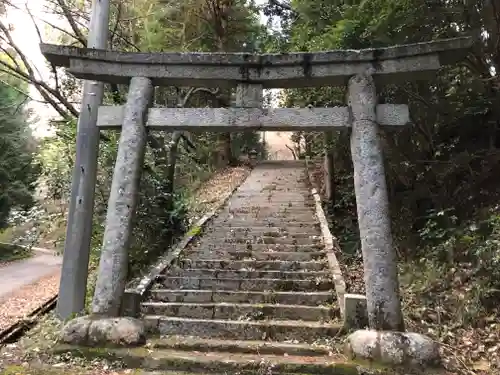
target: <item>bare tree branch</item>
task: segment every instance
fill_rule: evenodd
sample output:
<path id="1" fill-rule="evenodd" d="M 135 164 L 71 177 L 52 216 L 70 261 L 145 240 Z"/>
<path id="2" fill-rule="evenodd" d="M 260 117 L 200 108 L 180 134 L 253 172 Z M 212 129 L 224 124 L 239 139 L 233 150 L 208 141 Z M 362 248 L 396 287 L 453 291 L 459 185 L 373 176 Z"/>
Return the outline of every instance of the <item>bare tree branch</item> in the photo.
<path id="1" fill-rule="evenodd" d="M 87 39 L 82 32 L 78 26 L 72 13 L 64 0 L 56 0 L 71 28 L 77 40 L 81 43 L 83 47 L 87 47 Z"/>

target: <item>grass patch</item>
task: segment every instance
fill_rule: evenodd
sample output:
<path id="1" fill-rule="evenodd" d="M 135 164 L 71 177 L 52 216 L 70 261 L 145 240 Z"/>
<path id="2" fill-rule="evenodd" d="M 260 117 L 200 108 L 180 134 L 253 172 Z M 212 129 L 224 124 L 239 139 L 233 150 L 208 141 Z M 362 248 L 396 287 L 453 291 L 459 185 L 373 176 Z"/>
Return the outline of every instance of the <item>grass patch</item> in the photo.
<path id="1" fill-rule="evenodd" d="M 15 245 L 8 244 L 4 244 L 0 243 L 0 263 L 5 262 L 9 262 L 28 258 L 32 256 L 34 252 L 30 248 L 26 248 Z"/>

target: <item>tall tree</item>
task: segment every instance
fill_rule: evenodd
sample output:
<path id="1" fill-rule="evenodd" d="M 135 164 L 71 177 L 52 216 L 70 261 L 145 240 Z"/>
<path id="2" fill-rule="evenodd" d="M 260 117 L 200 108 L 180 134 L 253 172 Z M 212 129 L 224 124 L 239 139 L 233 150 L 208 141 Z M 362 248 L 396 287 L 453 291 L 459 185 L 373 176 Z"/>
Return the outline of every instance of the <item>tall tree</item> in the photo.
<path id="1" fill-rule="evenodd" d="M 0 77 L 0 230 L 8 226 L 8 218 L 13 209 L 25 210 L 30 208 L 34 203 L 34 196 L 37 180 L 40 174 L 40 167 L 35 158 L 36 154 L 36 145 L 29 122 L 29 114 L 25 106 L 27 102 L 26 96 L 22 92 L 27 89 L 23 82 L 1 72 Z"/>

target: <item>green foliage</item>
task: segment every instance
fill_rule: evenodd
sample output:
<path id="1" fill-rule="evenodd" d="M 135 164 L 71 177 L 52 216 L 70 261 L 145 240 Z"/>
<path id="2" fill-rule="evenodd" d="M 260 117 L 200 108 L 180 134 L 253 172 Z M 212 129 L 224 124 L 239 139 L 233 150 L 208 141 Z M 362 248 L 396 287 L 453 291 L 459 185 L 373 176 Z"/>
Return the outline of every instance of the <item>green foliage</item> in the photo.
<path id="1" fill-rule="evenodd" d="M 32 207 L 34 203 L 33 197 L 36 186 L 36 182 L 40 172 L 39 166 L 35 159 L 36 146 L 33 139 L 28 118 L 28 114 L 24 109 L 25 98 L 18 91 L 19 84 L 14 80 L 2 75 L 0 79 L 0 194 L 0 230 L 6 228 L 9 224 L 8 220 L 12 210 L 25 211 Z"/>
<path id="2" fill-rule="evenodd" d="M 343 48 L 364 48 L 425 41 L 468 34 L 476 35 L 481 30 L 488 30 L 488 35 L 482 34 L 483 43 L 478 43 L 462 65 L 442 68 L 434 79 L 388 86 L 379 91 L 379 103 L 409 103 L 413 124 L 395 133 L 382 130 L 394 233 L 401 255 L 406 256 L 415 253 L 415 247 L 440 243 L 449 234 L 446 229 L 430 226 L 445 221 L 448 229 L 458 226 L 478 214 L 476 208 L 490 205 L 497 200 L 499 164 L 498 123 L 500 119 L 497 75 L 491 71 L 500 69 L 495 18 L 499 11 L 487 3 L 476 1 L 424 2 L 416 0 L 335 1 L 323 2 L 309 0 L 289 2 L 295 13 L 293 17 L 276 11 L 275 15 L 285 19 L 285 37 L 289 42 L 286 49 L 310 51 Z M 347 236 L 345 241 L 351 243 L 355 237 L 353 229 L 356 214 L 352 180 L 352 165 L 349 148 L 349 133 L 336 131 L 332 146 L 335 153 L 336 206 L 334 218 L 343 217 L 339 232 Z M 282 102 L 283 106 L 324 106 L 345 105 L 345 93 L 344 89 L 318 88 L 286 90 Z M 323 135 L 318 133 L 296 133 L 294 137 L 300 154 L 323 155 Z M 453 217 L 449 215 L 435 216 L 440 212 L 447 212 L 453 206 Z M 347 219 L 343 214 L 352 215 L 352 220 Z"/>

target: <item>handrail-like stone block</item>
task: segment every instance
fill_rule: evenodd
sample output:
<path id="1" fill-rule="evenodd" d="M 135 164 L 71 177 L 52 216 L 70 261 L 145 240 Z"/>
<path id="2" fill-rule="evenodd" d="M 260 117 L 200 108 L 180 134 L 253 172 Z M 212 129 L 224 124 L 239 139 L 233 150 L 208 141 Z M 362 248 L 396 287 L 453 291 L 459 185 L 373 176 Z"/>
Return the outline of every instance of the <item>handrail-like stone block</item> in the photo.
<path id="1" fill-rule="evenodd" d="M 91 79 L 117 83 L 126 83 L 133 76 L 145 76 L 151 78 L 155 84 L 187 86 L 232 87 L 242 82 L 263 84 L 263 88 L 279 88 L 336 85 L 345 84 L 350 76 L 371 70 L 375 78 L 382 83 L 394 82 L 402 78 L 413 80 L 423 76 L 417 72 L 428 72 L 437 70 L 444 64 L 456 62 L 463 58 L 472 45 L 472 38 L 457 38 L 383 48 L 356 50 L 338 50 L 308 53 L 260 54 L 234 53 L 138 53 L 98 50 L 46 44 L 41 44 L 42 53 L 54 65 L 67 67 L 72 74 L 78 78 Z"/>
<path id="2" fill-rule="evenodd" d="M 299 109 L 289 108 L 266 109 L 252 108 L 153 108 L 149 110 L 147 126 L 152 129 L 219 131 L 235 131 L 244 129 L 293 131 L 302 130 L 325 130 L 325 128 L 346 127 L 350 126 L 350 115 L 347 107 L 334 107 L 332 108 L 303 108 Z M 409 120 L 408 105 L 380 104 L 377 108 L 377 122 L 382 125 L 394 126 L 407 124 Z M 121 127 L 124 110 L 122 106 L 100 106 L 98 114 L 98 126 L 102 128 L 112 128 Z"/>

